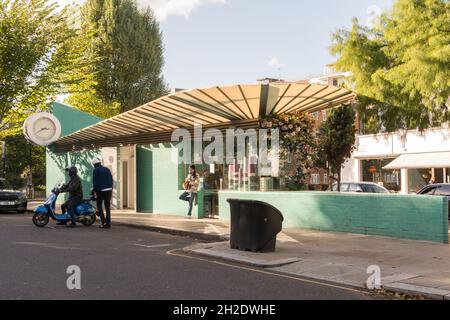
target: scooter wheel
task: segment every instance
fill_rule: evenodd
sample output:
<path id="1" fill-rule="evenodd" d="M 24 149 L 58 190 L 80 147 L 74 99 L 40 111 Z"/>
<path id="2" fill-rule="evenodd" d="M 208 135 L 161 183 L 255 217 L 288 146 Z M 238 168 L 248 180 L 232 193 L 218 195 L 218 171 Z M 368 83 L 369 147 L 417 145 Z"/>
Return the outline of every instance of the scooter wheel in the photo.
<path id="1" fill-rule="evenodd" d="M 91 214 L 87 220 L 83 220 L 82 223 L 82 224 L 86 226 L 90 226 L 95 223 L 96 219 L 96 215 L 94 213 L 92 216 Z"/>
<path id="2" fill-rule="evenodd" d="M 35 213 L 32 218 L 32 220 L 35 226 L 39 227 L 43 227 L 47 225 L 49 221 L 49 216 L 46 214 L 39 213 Z"/>

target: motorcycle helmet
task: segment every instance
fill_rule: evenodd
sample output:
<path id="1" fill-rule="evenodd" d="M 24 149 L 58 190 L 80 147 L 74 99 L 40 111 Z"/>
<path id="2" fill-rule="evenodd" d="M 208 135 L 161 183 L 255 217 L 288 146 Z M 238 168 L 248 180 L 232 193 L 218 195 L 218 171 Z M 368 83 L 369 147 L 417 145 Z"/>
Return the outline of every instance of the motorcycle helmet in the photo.
<path id="1" fill-rule="evenodd" d="M 92 165 L 94 166 L 98 164 L 101 164 L 101 160 L 98 158 L 94 158 L 92 161 Z"/>
<path id="2" fill-rule="evenodd" d="M 74 166 L 69 166 L 71 167 L 66 167 L 66 169 L 65 169 L 68 173 L 70 177 L 71 177 L 76 174 L 77 174 L 77 168 Z"/>

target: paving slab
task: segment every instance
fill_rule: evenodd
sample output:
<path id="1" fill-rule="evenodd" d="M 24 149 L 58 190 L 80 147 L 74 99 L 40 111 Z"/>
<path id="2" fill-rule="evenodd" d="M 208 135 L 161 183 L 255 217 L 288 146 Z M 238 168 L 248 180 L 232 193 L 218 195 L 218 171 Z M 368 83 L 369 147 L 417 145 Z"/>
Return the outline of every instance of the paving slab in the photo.
<path id="1" fill-rule="evenodd" d="M 425 286 L 444 289 L 450 287 L 450 272 L 445 272 L 447 273 L 432 274 L 420 276 L 412 278 L 402 281 L 403 283 L 421 286 Z"/>
<path id="2" fill-rule="evenodd" d="M 431 299 L 440 300 L 445 300 L 447 296 L 450 296 L 450 291 L 441 289 L 415 285 L 399 282 L 394 282 L 396 283 L 391 283 L 387 285 L 383 286 L 384 289 L 395 292 L 399 292 L 410 295 L 419 295 L 424 296 Z"/>
<path id="3" fill-rule="evenodd" d="M 381 279 L 381 283 L 385 285 L 396 282 L 399 282 L 414 278 L 418 277 L 418 275 L 417 274 L 401 273 L 397 273 L 387 276 L 383 276 Z"/>

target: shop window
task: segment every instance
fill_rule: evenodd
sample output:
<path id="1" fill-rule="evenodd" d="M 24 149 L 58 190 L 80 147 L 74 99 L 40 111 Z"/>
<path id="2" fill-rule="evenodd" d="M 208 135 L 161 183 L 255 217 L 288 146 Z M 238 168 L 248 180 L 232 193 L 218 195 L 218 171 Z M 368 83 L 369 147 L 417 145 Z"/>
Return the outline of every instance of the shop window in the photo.
<path id="1" fill-rule="evenodd" d="M 435 168 L 434 171 L 435 183 L 444 183 L 444 169 L 440 168 Z"/>
<path id="2" fill-rule="evenodd" d="M 209 163 L 194 164 L 201 179 L 201 185 L 204 189 L 217 190 L 239 190 L 244 191 L 280 189 L 279 169 L 278 164 L 276 167 L 272 166 L 264 167 L 258 164 L 257 156 L 250 149 L 246 149 L 247 154 L 243 159 L 239 160 L 235 158 L 231 159 L 231 163 L 222 164 L 214 163 L 214 159 L 209 159 Z M 184 180 L 189 172 L 189 165 L 181 161 L 178 165 L 178 189 L 182 189 Z M 201 155 L 197 155 L 193 153 L 194 148 L 192 146 L 192 160 L 197 161 L 203 161 Z M 209 142 L 204 142 L 204 148 L 206 147 Z"/>
<path id="3" fill-rule="evenodd" d="M 393 160 L 391 157 L 386 159 L 378 159 L 362 160 L 362 180 L 366 182 L 373 182 L 379 184 L 383 186 L 392 192 L 399 192 L 401 189 L 401 170 L 386 170 L 382 168 Z"/>
<path id="4" fill-rule="evenodd" d="M 183 184 L 185 180 L 189 173 L 189 169 L 190 163 L 185 163 L 179 159 L 178 168 L 178 188 L 179 190 L 183 190 Z M 200 164 L 196 163 L 195 164 L 196 170 L 202 180 L 203 180 L 204 174 L 208 171 L 209 167 L 207 164 L 201 163 Z M 191 149 L 191 161 L 197 162 L 202 160 L 201 155 L 197 154 L 194 153 L 194 148 L 192 144 Z M 179 149 L 179 157 L 183 156 L 181 150 L 181 146 Z"/>
<path id="5" fill-rule="evenodd" d="M 410 193 L 416 193 L 422 188 L 430 182 L 432 175 L 432 169 L 430 168 L 422 169 L 408 169 L 408 189 Z"/>

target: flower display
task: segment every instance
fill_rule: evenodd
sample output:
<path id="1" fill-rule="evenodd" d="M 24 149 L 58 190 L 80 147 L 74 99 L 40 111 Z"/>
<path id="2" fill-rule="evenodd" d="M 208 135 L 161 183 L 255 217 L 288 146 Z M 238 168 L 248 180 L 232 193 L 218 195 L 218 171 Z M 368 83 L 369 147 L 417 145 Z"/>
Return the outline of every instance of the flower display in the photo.
<path id="1" fill-rule="evenodd" d="M 261 121 L 261 129 L 268 129 L 268 138 L 271 139 L 271 130 L 278 129 L 280 142 L 280 176 L 290 180 L 289 182 L 296 184 L 304 184 L 306 176 L 310 173 L 310 168 L 314 167 L 314 162 L 317 156 L 318 146 L 315 127 L 314 126 L 314 120 L 309 114 L 301 113 L 292 113 L 279 115 L 275 114 L 266 116 Z"/>

